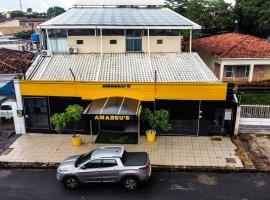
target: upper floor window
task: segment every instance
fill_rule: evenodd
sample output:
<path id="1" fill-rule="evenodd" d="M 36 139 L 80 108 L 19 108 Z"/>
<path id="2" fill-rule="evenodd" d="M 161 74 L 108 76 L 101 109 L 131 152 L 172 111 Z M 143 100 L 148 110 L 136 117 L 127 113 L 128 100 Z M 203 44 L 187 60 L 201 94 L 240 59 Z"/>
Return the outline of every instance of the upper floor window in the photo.
<path id="1" fill-rule="evenodd" d="M 163 44 L 163 40 L 162 39 L 158 39 L 157 42 L 157 44 Z"/>
<path id="2" fill-rule="evenodd" d="M 110 44 L 117 44 L 117 40 L 110 40 Z"/>
<path id="3" fill-rule="evenodd" d="M 123 32 L 126 32 L 122 29 L 103 29 L 102 31 L 102 35 L 107 36 L 123 36 L 126 34 Z M 100 31 L 97 32 L 100 33 Z"/>
<path id="4" fill-rule="evenodd" d="M 180 31 L 178 30 L 165 30 L 153 29 L 155 30 L 150 30 L 149 33 L 150 36 L 178 36 L 180 35 Z M 144 35 L 147 36 L 148 34 L 148 30 L 144 30 Z"/>
<path id="5" fill-rule="evenodd" d="M 227 78 L 240 77 L 248 77 L 249 75 L 249 66 L 247 65 L 240 65 L 234 66 L 228 65 L 226 66 L 225 67 L 225 75 Z"/>
<path id="6" fill-rule="evenodd" d="M 83 40 L 77 40 L 77 44 L 83 44 L 84 43 Z"/>
<path id="7" fill-rule="evenodd" d="M 68 31 L 68 35 L 71 36 L 94 36 L 95 34 L 95 30 L 93 29 L 69 29 Z"/>
<path id="8" fill-rule="evenodd" d="M 131 37 L 141 37 L 143 34 L 143 30 L 132 29 L 128 29 L 127 31 L 126 29 L 126 36 Z"/>
<path id="9" fill-rule="evenodd" d="M 49 29 L 48 32 L 49 37 L 52 38 L 65 38 L 67 37 L 67 33 L 66 29 Z"/>

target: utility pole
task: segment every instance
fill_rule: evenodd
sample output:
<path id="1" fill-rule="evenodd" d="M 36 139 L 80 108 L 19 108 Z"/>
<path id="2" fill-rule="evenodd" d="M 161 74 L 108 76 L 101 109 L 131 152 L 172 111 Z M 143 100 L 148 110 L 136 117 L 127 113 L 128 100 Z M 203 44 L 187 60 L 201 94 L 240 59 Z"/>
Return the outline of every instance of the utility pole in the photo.
<path id="1" fill-rule="evenodd" d="M 23 11 L 22 2 L 22 0 L 18 0 L 20 1 L 20 10 Z"/>

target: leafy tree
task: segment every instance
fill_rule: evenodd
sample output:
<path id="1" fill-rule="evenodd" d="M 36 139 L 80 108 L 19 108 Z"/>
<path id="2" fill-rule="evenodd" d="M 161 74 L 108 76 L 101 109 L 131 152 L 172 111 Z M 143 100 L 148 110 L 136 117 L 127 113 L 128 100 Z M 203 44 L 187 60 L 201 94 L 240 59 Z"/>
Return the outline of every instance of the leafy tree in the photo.
<path id="1" fill-rule="evenodd" d="M 25 17 L 25 13 L 21 11 L 12 11 L 10 15 L 11 18 L 21 17 Z"/>
<path id="2" fill-rule="evenodd" d="M 47 17 L 51 17 L 49 18 L 55 17 L 65 12 L 65 9 L 61 7 L 56 6 L 54 7 L 50 7 L 47 11 Z"/>
<path id="3" fill-rule="evenodd" d="M 24 30 L 26 31 L 17 32 L 19 33 L 14 34 L 14 36 L 22 39 L 26 39 L 26 40 L 31 38 L 32 31 L 28 30 Z"/>
<path id="4" fill-rule="evenodd" d="M 64 132 L 63 131 L 67 128 L 68 121 L 68 117 L 66 113 L 57 113 L 53 115 L 50 119 L 52 124 L 55 128 L 56 132 L 60 134 Z"/>
<path id="5" fill-rule="evenodd" d="M 70 105 L 66 108 L 65 112 L 61 113 L 55 113 L 50 119 L 52 124 L 57 132 L 61 134 L 67 128 L 69 123 L 73 123 L 73 137 L 77 137 L 76 136 L 75 134 L 78 121 L 81 120 L 83 112 L 83 108 L 79 105 L 75 104 L 76 105 Z"/>
<path id="6" fill-rule="evenodd" d="M 27 13 L 32 13 L 33 12 L 32 8 L 28 8 L 27 11 Z"/>
<path id="7" fill-rule="evenodd" d="M 169 112 L 163 109 L 152 112 L 147 108 L 146 108 L 143 113 L 142 119 L 143 121 L 147 121 L 152 130 L 155 130 L 160 129 L 164 131 L 164 132 L 168 132 L 168 131 L 172 130 L 172 127 L 170 123 L 169 122 Z"/>
<path id="8" fill-rule="evenodd" d="M 231 5 L 227 3 L 223 0 L 189 0 L 186 4 L 186 14 L 187 18 L 188 18 L 199 24 L 204 28 L 203 32 L 207 34 L 215 34 L 226 31 L 232 31 L 234 27 L 234 20 L 233 9 Z"/>
<path id="9" fill-rule="evenodd" d="M 76 105 L 71 105 L 67 107 L 66 112 L 67 117 L 68 121 L 73 123 L 73 135 L 75 136 L 76 129 L 77 125 L 77 122 L 81 120 L 83 112 L 83 108 L 79 105 L 75 104 Z"/>
<path id="10" fill-rule="evenodd" d="M 240 29 L 243 33 L 252 34 L 263 37 L 266 37 L 270 35 L 270 1 L 268 0 L 236 0 L 235 11 L 236 18 L 238 19 L 239 23 Z"/>
<path id="11" fill-rule="evenodd" d="M 168 0 L 166 3 L 168 7 L 172 9 L 178 13 L 182 15 L 185 15 L 186 13 L 186 8 L 188 1 L 189 0 Z"/>

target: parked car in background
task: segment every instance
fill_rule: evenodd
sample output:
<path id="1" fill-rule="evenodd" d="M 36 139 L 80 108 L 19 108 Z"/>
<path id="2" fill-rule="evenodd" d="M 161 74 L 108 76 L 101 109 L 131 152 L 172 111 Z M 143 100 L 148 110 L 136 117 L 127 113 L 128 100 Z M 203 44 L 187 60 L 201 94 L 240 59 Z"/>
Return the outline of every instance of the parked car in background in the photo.
<path id="1" fill-rule="evenodd" d="M 123 184 L 126 189 L 131 190 L 135 190 L 140 183 L 146 182 L 150 178 L 151 174 L 151 166 L 147 152 L 128 152 L 124 150 L 124 147 L 101 147 L 90 152 L 86 154 L 82 155 L 73 156 L 68 158 L 61 163 L 57 170 L 57 179 L 67 187 L 71 189 L 77 188 L 81 183 L 96 182 L 119 182 Z"/>
<path id="2" fill-rule="evenodd" d="M 9 99 L 5 101 L 1 104 L 0 111 L 0 119 L 3 120 L 9 120 L 13 119 L 13 115 L 16 110 L 16 104 L 15 100 Z"/>

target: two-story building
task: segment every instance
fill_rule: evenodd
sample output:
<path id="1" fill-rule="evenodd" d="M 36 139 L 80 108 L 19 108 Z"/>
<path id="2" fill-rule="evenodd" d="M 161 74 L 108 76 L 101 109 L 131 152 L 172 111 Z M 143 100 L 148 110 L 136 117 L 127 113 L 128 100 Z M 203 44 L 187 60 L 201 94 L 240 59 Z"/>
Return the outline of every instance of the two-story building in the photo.
<path id="1" fill-rule="evenodd" d="M 227 91 L 227 84 L 221 83 L 196 53 L 189 52 L 185 53 L 181 52 L 181 45 L 182 41 L 181 30 L 189 30 L 192 37 L 192 30 L 201 28 L 199 25 L 167 8 L 162 0 L 103 1 L 99 0 L 81 0 L 66 12 L 40 25 L 43 38 L 43 46 L 45 50 L 36 60 L 27 72 L 25 80 L 18 81 L 15 85 L 17 97 L 22 102 L 18 106 L 23 112 L 22 122 L 25 121 L 25 132 L 52 132 L 53 128 L 50 122 L 50 116 L 57 112 L 63 112 L 68 105 L 76 103 L 85 107 L 84 118 L 79 125 L 80 133 L 91 134 L 97 134 L 109 130 L 125 132 L 128 136 L 131 132 L 144 134 L 141 124 L 140 115 L 142 108 L 159 109 L 163 108 L 169 111 L 173 129 L 169 134 L 174 135 L 191 135 L 228 134 L 232 133 L 234 111 L 233 104 L 226 101 Z"/>

